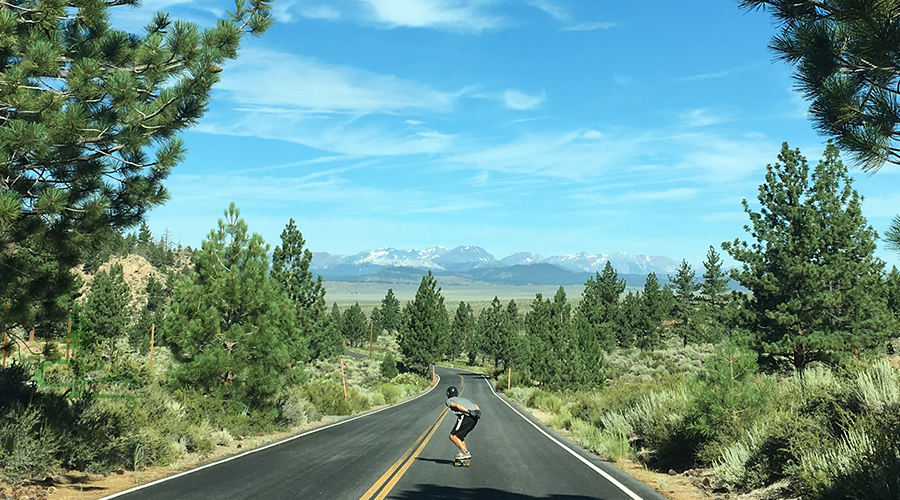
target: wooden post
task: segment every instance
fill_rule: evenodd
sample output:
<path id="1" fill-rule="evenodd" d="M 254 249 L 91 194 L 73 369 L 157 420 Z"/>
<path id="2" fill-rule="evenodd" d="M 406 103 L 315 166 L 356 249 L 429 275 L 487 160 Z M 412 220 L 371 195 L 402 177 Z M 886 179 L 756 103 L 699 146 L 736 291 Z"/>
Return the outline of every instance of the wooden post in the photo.
<path id="1" fill-rule="evenodd" d="M 33 326 L 30 331 L 29 334 L 29 338 L 28 340 L 29 344 L 34 343 L 35 341 L 35 327 Z"/>
<path id="2" fill-rule="evenodd" d="M 6 348 L 8 341 L 8 323 L 5 323 L 4 332 L 4 340 L 3 345 L 4 349 L 3 351 L 2 366 L 5 370 L 6 364 Z M 8 300 L 7 309 L 7 317 L 11 307 L 11 300 Z"/>
<path id="3" fill-rule="evenodd" d="M 71 331 L 71 316 L 68 321 L 67 334 L 66 356 L 66 361 L 68 362 L 70 358 L 70 353 Z"/>
<path id="4" fill-rule="evenodd" d="M 344 394 L 345 400 L 349 397 L 347 395 L 347 391 L 346 380 L 344 370 L 343 358 L 340 358 L 340 364 L 341 368 L 342 380 Z"/>
<path id="5" fill-rule="evenodd" d="M 509 367 L 508 376 L 508 390 L 512 389 L 511 388 L 511 366 Z"/>
<path id="6" fill-rule="evenodd" d="M 151 324 L 151 328 L 150 351 L 150 355 L 149 366 L 152 370 L 153 365 L 154 353 L 154 342 L 155 328 L 155 324 Z"/>
<path id="7" fill-rule="evenodd" d="M 370 319 L 370 352 L 369 359 L 372 359 L 373 355 L 373 337 L 374 321 Z"/>

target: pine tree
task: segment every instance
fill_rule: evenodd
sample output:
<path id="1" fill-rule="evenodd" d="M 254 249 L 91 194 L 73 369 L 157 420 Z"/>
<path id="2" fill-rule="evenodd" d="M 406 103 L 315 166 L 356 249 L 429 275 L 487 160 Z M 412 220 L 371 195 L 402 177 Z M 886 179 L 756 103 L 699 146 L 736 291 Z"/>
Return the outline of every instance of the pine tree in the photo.
<path id="1" fill-rule="evenodd" d="M 703 263 L 704 269 L 703 280 L 700 284 L 700 295 L 699 314 L 702 318 L 702 327 L 705 331 L 704 336 L 707 341 L 717 342 L 725 336 L 727 332 L 726 324 L 734 314 L 733 310 L 736 305 L 728 292 L 728 274 L 723 268 L 723 263 L 719 254 L 711 245 Z"/>
<path id="2" fill-rule="evenodd" d="M 596 338 L 579 330 L 573 322 L 571 308 L 567 301 L 564 288 L 560 286 L 552 300 L 544 300 L 541 294 L 537 294 L 532 304 L 532 308 L 525 317 L 526 341 L 530 348 L 531 357 L 530 370 L 533 378 L 550 389 L 571 389 L 599 384 L 603 379 L 603 364 L 602 351 Z"/>
<path id="3" fill-rule="evenodd" d="M 476 319 L 471 305 L 461 301 L 457 307 L 452 327 L 454 340 L 454 345 L 458 345 L 463 353 L 466 353 L 468 357 L 468 363 L 471 365 L 475 363 L 475 358 L 479 352 L 480 348 L 478 341 L 478 336 L 476 326 Z"/>
<path id="4" fill-rule="evenodd" d="M 149 350 L 151 337 L 151 330 L 153 330 L 156 338 L 163 338 L 165 334 L 163 328 L 165 303 L 167 299 L 167 292 L 164 285 L 152 274 L 148 277 L 145 289 L 147 300 L 145 306 L 141 308 L 137 319 L 130 330 L 129 341 L 132 347 L 142 354 L 146 354 Z"/>
<path id="5" fill-rule="evenodd" d="M 375 306 L 370 314 L 369 320 L 371 324 L 371 335 L 373 341 L 377 341 L 378 338 L 386 329 L 384 325 L 384 319 L 382 311 L 379 307 Z"/>
<path id="6" fill-rule="evenodd" d="M 76 284 L 70 273 L 83 256 L 96 252 L 101 235 L 110 230 L 116 232 L 139 223 L 148 210 L 165 202 L 169 195 L 162 183 L 186 154 L 179 133 L 195 125 L 207 109 L 212 86 L 218 82 L 223 63 L 235 58 L 244 33 L 261 34 L 271 25 L 269 0 L 238 1 L 232 14 L 203 31 L 196 24 L 170 18 L 160 11 L 141 34 L 130 34 L 113 28 L 109 21 L 112 9 L 128 9 L 135 1 L 91 2 L 41 2 L 10 0 L 0 14 L 3 35 L 0 45 L 0 102 L 4 103 L 0 142 L 0 303 L 7 304 L 4 323 L 20 324 L 31 309 L 40 308 L 39 316 L 61 315 L 55 297 L 71 292 Z"/>
<path id="7" fill-rule="evenodd" d="M 589 278 L 585 285 L 580 306 L 578 312 L 583 318 L 579 323 L 582 328 L 587 328 L 585 333 L 595 336 L 603 349 L 610 350 L 616 347 L 616 341 L 618 330 L 619 299 L 626 286 L 624 280 L 619 280 L 616 272 L 609 261 L 607 261 L 602 273 L 597 272 L 595 277 Z"/>
<path id="8" fill-rule="evenodd" d="M 311 347 L 312 337 L 321 337 L 327 327 L 326 322 L 327 308 L 325 300 L 324 278 L 320 275 L 314 278 L 310 268 L 314 256 L 309 249 L 304 249 L 305 241 L 292 217 L 281 234 L 281 245 L 275 247 L 273 252 L 271 276 L 281 287 L 294 306 L 294 311 L 298 319 L 302 335 L 310 347 L 309 354 L 319 354 L 322 350 Z M 325 349 L 326 356 L 334 354 L 333 348 Z"/>
<path id="9" fill-rule="evenodd" d="M 641 299 L 643 315 L 638 328 L 639 335 L 636 339 L 636 345 L 642 349 L 652 349 L 658 347 L 662 342 L 662 323 L 668 314 L 668 304 L 663 291 L 660 287 L 656 274 L 652 272 L 647 275 Z"/>
<path id="10" fill-rule="evenodd" d="M 813 359 L 832 360 L 841 353 L 876 348 L 885 340 L 890 318 L 882 286 L 883 262 L 873 256 L 876 234 L 861 213 L 859 195 L 852 187 L 852 181 L 838 155 L 837 148 L 830 144 L 811 176 L 805 157 L 785 143 L 775 165 L 767 165 L 765 181 L 759 188 L 760 212 L 753 212 L 745 199 L 743 205 L 750 218 L 750 225 L 744 227 L 756 241 L 749 243 L 736 240 L 722 245 L 742 266 L 732 276 L 751 292 L 747 306 L 754 313 L 755 331 L 752 347 L 762 355 L 787 360 L 800 372 Z"/>
<path id="11" fill-rule="evenodd" d="M 225 398 L 237 398 L 253 407 L 268 408 L 273 406 L 282 389 L 302 375 L 302 362 L 306 357 L 306 343 L 299 330 L 290 300 L 281 287 L 269 274 L 268 246 L 259 234 L 248 234 L 248 227 L 233 202 L 218 223 L 218 228 L 211 231 L 195 255 L 194 272 L 181 275 L 175 283 L 169 314 L 166 319 L 166 338 L 183 364 L 173 373 L 174 383 L 213 393 Z"/>
<path id="12" fill-rule="evenodd" d="M 621 303 L 620 326 L 620 335 L 618 339 L 619 346 L 623 348 L 630 348 L 635 346 L 638 338 L 645 338 L 644 329 L 647 323 L 646 319 L 647 315 L 640 295 L 629 291 L 625 296 Z"/>
<path id="13" fill-rule="evenodd" d="M 369 337 L 369 329 L 368 322 L 358 302 L 357 302 L 342 314 L 342 334 L 349 344 L 355 346 L 361 346 L 365 344 Z"/>
<path id="14" fill-rule="evenodd" d="M 674 328 L 677 335 L 682 337 L 684 347 L 691 341 L 697 341 L 698 332 L 694 320 L 696 313 L 696 298 L 695 294 L 701 287 L 694 281 L 695 273 L 690 265 L 685 259 L 681 264 L 677 270 L 674 278 L 670 277 L 674 287 L 675 305 L 674 312 L 678 323 Z"/>
<path id="15" fill-rule="evenodd" d="M 332 358 L 343 354 L 344 350 L 344 343 L 339 324 L 340 320 L 340 312 L 335 303 L 336 315 L 333 309 L 332 314 L 326 315 L 323 320 L 321 328 L 315 329 L 311 334 L 309 340 L 310 359 L 323 359 Z"/>
<path id="16" fill-rule="evenodd" d="M 399 300 L 395 296 L 393 291 L 390 287 L 382 301 L 381 306 L 382 324 L 384 328 L 389 334 L 393 334 L 397 332 L 401 325 L 401 305 Z"/>
<path id="17" fill-rule="evenodd" d="M 867 171 L 877 170 L 886 162 L 900 164 L 900 149 L 897 144 L 900 133 L 900 90 L 900 66 L 897 55 L 900 44 L 900 25 L 897 21 L 898 6 L 895 0 L 824 0 L 808 1 L 786 0 L 740 0 L 741 7 L 747 9 L 770 9 L 781 31 L 772 39 L 770 47 L 782 61 L 796 65 L 795 79 L 799 90 L 811 101 L 809 111 L 818 130 L 831 138 Z"/>
<path id="18" fill-rule="evenodd" d="M 504 308 L 499 298 L 495 296 L 489 307 L 482 310 L 479 316 L 477 324 L 484 351 L 494 359 L 494 367 L 498 368 L 502 364 L 503 370 L 508 366 L 514 355 L 516 344 L 518 328 L 510 314 L 508 309 Z"/>
<path id="19" fill-rule="evenodd" d="M 80 341 L 80 350 L 94 350 L 102 343 L 108 342 L 114 344 L 116 339 L 125 334 L 130 322 L 130 310 L 131 292 L 124 278 L 122 264 L 115 264 L 110 267 L 109 272 L 98 272 L 94 277 L 82 311 L 82 337 Z"/>
<path id="20" fill-rule="evenodd" d="M 885 279 L 885 287 L 887 294 L 887 301 L 886 303 L 888 310 L 894 314 L 895 318 L 900 319 L 900 272 L 895 265 Z"/>
<path id="21" fill-rule="evenodd" d="M 421 365 L 423 372 L 427 370 L 429 365 L 440 359 L 443 355 L 442 349 L 445 345 L 445 339 L 449 334 L 449 316 L 444 305 L 444 298 L 433 274 L 429 271 L 422 279 L 414 300 L 408 303 L 404 311 L 405 321 L 400 332 L 399 340 L 400 348 L 409 365 Z"/>

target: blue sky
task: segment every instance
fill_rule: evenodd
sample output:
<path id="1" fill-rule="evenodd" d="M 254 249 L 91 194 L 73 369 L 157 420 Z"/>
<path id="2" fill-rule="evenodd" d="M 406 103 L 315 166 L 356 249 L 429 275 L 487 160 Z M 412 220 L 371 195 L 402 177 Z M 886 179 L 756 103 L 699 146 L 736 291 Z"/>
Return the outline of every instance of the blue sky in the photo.
<path id="1" fill-rule="evenodd" d="M 775 29 L 767 13 L 741 11 L 733 0 L 651 0 L 632 2 L 605 0 L 275 0 L 276 25 L 262 37 L 245 40 L 240 57 L 226 66 L 208 112 L 198 126 L 183 135 L 190 154 L 168 179 L 172 201 L 148 214 L 148 223 L 157 237 L 167 230 L 173 241 L 197 247 L 233 200 L 252 229 L 274 246 L 290 217 L 295 219 L 311 250 L 347 254 L 378 247 L 481 246 L 499 258 L 522 250 L 548 255 L 623 252 L 685 258 L 698 269 L 710 245 L 746 237 L 741 199 L 754 201 L 767 163 L 774 162 L 783 141 L 800 148 L 812 164 L 820 158 L 826 138 L 817 135 L 806 115 L 807 104 L 793 89 L 790 67 L 775 61 L 767 45 Z M 889 165 L 873 176 L 853 171 L 869 223 L 882 233 L 900 208 L 899 169 Z M 119 11 L 115 25 L 136 32 L 157 9 L 206 26 L 234 5 L 220 0 L 154 0 L 138 10 Z M 900 259 L 880 246 L 877 255 L 894 265 Z"/>

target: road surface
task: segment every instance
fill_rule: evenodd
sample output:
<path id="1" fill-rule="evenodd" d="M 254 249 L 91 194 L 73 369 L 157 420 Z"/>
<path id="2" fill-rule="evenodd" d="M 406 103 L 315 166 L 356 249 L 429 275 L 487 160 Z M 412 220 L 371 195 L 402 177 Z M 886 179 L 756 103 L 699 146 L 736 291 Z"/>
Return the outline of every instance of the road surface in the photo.
<path id="1" fill-rule="evenodd" d="M 482 376 L 461 370 L 436 367 L 440 382 L 433 390 L 413 400 L 360 417 L 348 419 L 276 444 L 104 498 L 135 500 L 245 500 L 254 499 L 403 500 L 426 499 L 466 500 L 661 500 L 665 498 L 616 467 L 597 458 L 537 422 L 494 394 L 489 383 Z M 447 438 L 456 418 L 445 410 L 446 388 L 453 384 L 461 389 L 461 395 L 481 406 L 482 418 L 466 440 L 472 456 L 471 467 L 453 467 L 453 458 L 458 450 Z"/>

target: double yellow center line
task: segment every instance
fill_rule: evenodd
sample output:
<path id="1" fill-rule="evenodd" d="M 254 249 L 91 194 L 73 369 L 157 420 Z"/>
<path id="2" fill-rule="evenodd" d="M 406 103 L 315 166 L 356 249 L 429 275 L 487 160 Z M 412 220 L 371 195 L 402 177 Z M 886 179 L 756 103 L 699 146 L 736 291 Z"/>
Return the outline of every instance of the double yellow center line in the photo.
<path id="1" fill-rule="evenodd" d="M 433 435 L 448 412 L 450 408 L 444 408 L 433 424 L 422 433 L 413 444 L 379 479 L 375 484 L 360 497 L 360 500 L 382 500 L 386 497 L 412 464 L 422 451 Z"/>

